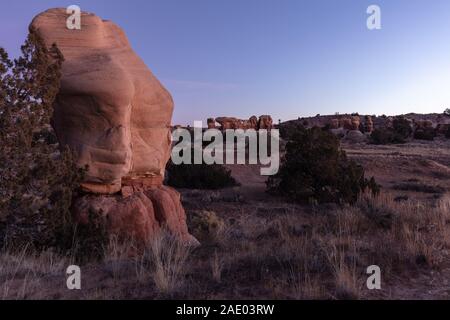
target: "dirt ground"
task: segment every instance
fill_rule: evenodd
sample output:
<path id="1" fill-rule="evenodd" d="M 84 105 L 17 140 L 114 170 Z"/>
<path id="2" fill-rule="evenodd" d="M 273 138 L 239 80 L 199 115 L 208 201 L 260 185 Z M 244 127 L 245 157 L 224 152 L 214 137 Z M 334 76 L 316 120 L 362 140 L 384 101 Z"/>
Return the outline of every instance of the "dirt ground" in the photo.
<path id="1" fill-rule="evenodd" d="M 119 247 L 108 249 L 103 262 L 92 262 L 82 266 L 83 280 L 82 290 L 70 291 L 66 288 L 65 268 L 72 261 L 47 254 L 34 257 L 4 254 L 0 256 L 0 298 L 13 299 L 158 299 L 172 298 L 193 299 L 443 299 L 450 299 L 450 255 L 447 247 L 424 241 L 426 253 L 428 244 L 438 253 L 427 253 L 426 257 L 436 257 L 436 263 L 422 263 L 413 255 L 412 263 L 391 262 L 389 272 L 382 274 L 382 290 L 369 290 L 365 287 L 367 262 L 375 262 L 396 243 L 392 237 L 370 240 L 376 233 L 369 227 L 363 226 L 358 236 L 347 242 L 338 231 L 336 236 L 328 237 L 321 226 L 328 226 L 340 209 L 336 205 L 310 206 L 296 205 L 265 193 L 265 177 L 260 175 L 258 166 L 228 166 L 240 186 L 218 191 L 180 190 L 188 219 L 198 212 L 212 212 L 224 225 L 226 231 L 200 238 L 202 245 L 192 251 L 186 260 L 174 260 L 182 270 L 174 286 L 161 291 L 147 256 L 134 257 Z M 408 207 L 425 206 L 432 216 L 439 201 L 446 198 L 450 185 L 450 140 L 437 140 L 433 142 L 413 142 L 402 145 L 378 146 L 363 144 L 343 144 L 348 156 L 364 166 L 368 177 L 373 176 L 382 186 L 383 193 L 394 199 L 391 204 L 414 203 Z M 364 259 L 350 259 L 352 243 L 358 246 L 358 254 L 364 255 Z M 356 218 L 349 221 L 349 230 L 363 222 Z M 345 255 L 338 255 L 342 241 Z M 414 244 L 414 238 L 406 248 Z M 343 260 L 335 263 L 338 256 Z M 326 247 L 333 242 L 335 247 Z M 450 228 L 443 233 L 450 234 Z"/>

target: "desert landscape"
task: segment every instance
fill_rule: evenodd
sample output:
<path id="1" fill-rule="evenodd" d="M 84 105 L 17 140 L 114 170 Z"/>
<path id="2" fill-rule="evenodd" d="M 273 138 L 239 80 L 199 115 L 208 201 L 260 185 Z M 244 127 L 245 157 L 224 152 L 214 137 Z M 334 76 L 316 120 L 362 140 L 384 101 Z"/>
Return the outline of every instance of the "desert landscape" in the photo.
<path id="1" fill-rule="evenodd" d="M 14 59 L 0 45 L 0 300 L 411 300 L 450 300 L 450 109 L 443 108 L 442 112 L 378 115 L 338 113 L 305 117 L 299 110 L 297 119 L 282 121 L 265 112 L 244 118 L 224 110 L 211 110 L 202 128 L 174 122 L 173 117 L 177 104 L 170 92 L 152 72 L 131 45 L 124 30 L 115 23 L 88 12 L 81 12 L 82 28 L 76 32 L 66 26 L 67 10 L 61 8 L 47 10 L 36 15 L 29 25 L 29 34 L 19 57 Z M 174 154 L 195 155 L 198 148 L 193 140 L 180 152 L 175 135 L 212 132 L 221 139 L 229 132 L 245 132 L 254 134 L 259 163 L 232 164 L 227 162 L 209 164 L 204 158 L 198 163 L 177 163 Z M 274 174 L 262 175 L 261 151 L 267 142 L 272 157 L 276 156 L 280 166 Z M 252 141 L 243 139 L 244 155 L 251 159 Z M 370 287 L 371 267 L 379 270 L 381 278 Z M 81 280 L 70 283 L 72 266 L 81 271 Z M 207 140 L 200 141 L 201 152 L 209 149 Z M 233 139 L 232 151 L 238 153 L 239 144 Z M 225 151 L 222 146 L 210 154 Z"/>
<path id="2" fill-rule="evenodd" d="M 364 167 L 368 176 L 373 176 L 382 187 L 378 197 L 363 193 L 354 205 L 320 204 L 300 204 L 267 193 L 266 178 L 259 174 L 259 165 L 225 165 L 239 185 L 216 190 L 178 189 L 185 209 L 190 233 L 200 241 L 201 245 L 191 249 L 181 246 L 170 237 L 164 237 L 137 254 L 139 244 L 132 242 L 121 242 L 114 237 L 105 241 L 101 260 L 87 261 L 83 265 L 84 286 L 82 291 L 68 291 L 62 284 L 65 278 L 64 269 L 73 257 L 61 255 L 50 250 L 38 253 L 27 247 L 15 252 L 3 251 L 2 256 L 2 290 L 4 299 L 348 299 L 448 299 L 449 255 L 450 198 L 448 194 L 449 186 L 450 140 L 441 135 L 431 141 L 411 139 L 402 144 L 377 145 L 367 142 L 342 141 L 341 146 L 353 160 Z M 382 290 L 367 290 L 366 285 L 366 267 L 372 264 L 380 265 L 383 271 Z M 327 116 L 296 120 L 327 123 Z M 155 251 L 163 255 L 161 260 L 155 258 Z"/>

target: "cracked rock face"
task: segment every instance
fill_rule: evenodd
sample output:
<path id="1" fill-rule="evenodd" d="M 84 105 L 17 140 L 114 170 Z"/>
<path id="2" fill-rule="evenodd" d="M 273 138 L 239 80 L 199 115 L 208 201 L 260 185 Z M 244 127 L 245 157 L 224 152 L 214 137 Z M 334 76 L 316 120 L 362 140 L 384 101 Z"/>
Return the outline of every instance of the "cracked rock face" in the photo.
<path id="1" fill-rule="evenodd" d="M 132 49 L 123 30 L 112 22 L 103 20 L 95 15 L 83 12 L 81 16 L 81 30 L 70 30 L 65 26 L 68 15 L 64 9 L 51 9 L 38 15 L 31 24 L 49 46 L 55 42 L 65 57 L 62 69 L 61 90 L 57 97 L 54 108 L 53 126 L 62 145 L 68 145 L 77 152 L 79 165 L 89 165 L 89 171 L 83 186 L 85 190 L 95 193 L 114 193 L 120 190 L 122 177 L 134 176 L 159 177 L 155 181 L 162 181 L 170 150 L 170 124 L 173 111 L 173 101 L 171 96 Z"/>

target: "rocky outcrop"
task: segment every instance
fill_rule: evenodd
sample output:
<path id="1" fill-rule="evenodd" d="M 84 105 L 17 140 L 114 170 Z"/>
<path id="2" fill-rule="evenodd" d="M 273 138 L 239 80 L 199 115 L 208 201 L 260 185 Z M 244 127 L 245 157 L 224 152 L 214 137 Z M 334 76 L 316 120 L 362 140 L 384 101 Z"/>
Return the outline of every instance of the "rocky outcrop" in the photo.
<path id="1" fill-rule="evenodd" d="M 352 143 L 359 143 L 366 142 L 368 138 L 367 137 L 367 136 L 363 134 L 360 130 L 350 130 L 345 136 L 344 141 Z"/>
<path id="2" fill-rule="evenodd" d="M 223 130 L 233 129 L 237 129 L 239 119 L 232 117 L 218 117 L 220 118 L 216 118 L 215 121 L 220 124 L 220 128 Z"/>
<path id="3" fill-rule="evenodd" d="M 261 116 L 259 119 L 255 116 L 251 116 L 248 120 L 244 120 L 233 117 L 219 117 L 215 119 L 208 119 L 208 129 L 209 127 L 209 123 L 214 120 L 220 124 L 220 130 L 235 129 L 244 129 L 242 130 L 252 129 L 257 130 L 262 129 L 266 129 L 270 130 L 272 127 L 272 118 L 269 116 Z"/>
<path id="4" fill-rule="evenodd" d="M 360 126 L 361 123 L 360 118 L 359 116 L 351 116 L 351 123 L 352 129 L 350 130 L 359 130 Z"/>
<path id="5" fill-rule="evenodd" d="M 259 129 L 271 130 L 273 126 L 273 121 L 270 115 L 264 115 L 259 118 L 258 126 L 258 130 Z"/>
<path id="6" fill-rule="evenodd" d="M 430 120 L 414 120 L 413 122 L 415 130 L 422 129 L 429 129 L 434 127 L 433 122 Z"/>
<path id="7" fill-rule="evenodd" d="M 368 115 L 366 115 L 365 118 L 364 128 L 364 132 L 368 133 L 372 133 L 374 129 L 374 125 L 372 117 Z"/>
<path id="8" fill-rule="evenodd" d="M 248 121 L 248 127 L 249 129 L 253 129 L 257 130 L 258 128 L 258 118 L 255 116 L 251 116 Z"/>
<path id="9" fill-rule="evenodd" d="M 114 193 L 120 191 L 122 177 L 149 174 L 163 176 L 170 149 L 170 125 L 173 109 L 172 97 L 135 53 L 132 49 L 123 31 L 111 21 L 105 21 L 93 14 L 83 12 L 81 17 L 82 25 L 81 30 L 70 30 L 66 28 L 67 15 L 64 9 L 51 9 L 39 15 L 33 20 L 31 27 L 43 38 L 47 45 L 57 44 L 65 59 L 62 69 L 61 87 L 54 106 L 53 125 L 61 144 L 70 146 L 78 155 L 78 164 L 90 166 L 84 186 L 85 190 L 97 193 Z"/>
<path id="10" fill-rule="evenodd" d="M 339 127 L 341 127 L 345 129 L 346 130 L 352 130 L 353 126 L 352 128 L 351 118 L 348 117 L 344 117 L 339 120 Z"/>
<path id="11" fill-rule="evenodd" d="M 339 119 L 331 119 L 329 123 L 329 128 L 333 130 L 338 129 L 339 129 L 340 126 Z"/>
<path id="12" fill-rule="evenodd" d="M 215 129 L 216 127 L 216 122 L 214 118 L 209 118 L 208 117 L 207 122 L 208 129 Z"/>
<path id="13" fill-rule="evenodd" d="M 88 194 L 77 200 L 73 207 L 75 217 L 81 222 L 86 222 L 86 215 L 93 212 L 103 217 L 111 232 L 146 240 L 160 230 L 165 228 L 189 243 L 195 242 L 187 230 L 185 213 L 182 207 L 179 194 L 174 190 L 162 185 L 166 164 L 170 155 L 170 126 L 173 109 L 173 101 L 171 96 L 132 49 L 123 31 L 111 21 L 104 20 L 93 14 L 83 12 L 81 18 L 82 25 L 81 30 L 70 30 L 66 28 L 66 9 L 50 9 L 34 18 L 29 29 L 39 34 L 48 46 L 56 43 L 65 58 L 62 68 L 61 87 L 55 102 L 52 123 L 61 145 L 67 145 L 76 152 L 78 164 L 89 168 L 82 187 Z"/>

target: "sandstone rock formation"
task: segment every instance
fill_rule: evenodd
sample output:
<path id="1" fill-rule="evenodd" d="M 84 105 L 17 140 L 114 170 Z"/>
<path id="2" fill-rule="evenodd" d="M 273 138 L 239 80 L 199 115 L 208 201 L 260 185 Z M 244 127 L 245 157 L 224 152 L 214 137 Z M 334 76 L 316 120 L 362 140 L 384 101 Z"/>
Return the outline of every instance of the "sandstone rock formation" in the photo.
<path id="1" fill-rule="evenodd" d="M 90 165 L 84 186 L 86 190 L 97 193 L 114 193 L 120 190 L 122 177 L 141 175 L 149 178 L 163 176 L 170 149 L 170 125 L 173 109 L 172 97 L 135 53 L 132 49 L 123 31 L 112 22 L 103 20 L 95 15 L 83 12 L 81 17 L 82 25 L 81 30 L 70 30 L 66 28 L 67 15 L 64 9 L 51 9 L 35 17 L 31 25 L 42 37 L 48 46 L 56 42 L 65 59 L 62 69 L 61 88 L 54 107 L 53 125 L 61 144 L 70 146 L 78 155 L 79 165 Z"/>
<path id="2" fill-rule="evenodd" d="M 446 135 L 448 131 L 449 133 L 450 128 L 450 124 L 438 124 L 436 128 L 436 130 L 437 134 L 444 135 Z"/>
<path id="3" fill-rule="evenodd" d="M 163 227 L 167 228 L 169 232 L 178 236 L 186 243 L 193 245 L 197 244 L 197 240 L 189 234 L 186 223 L 186 215 L 181 203 L 179 193 L 173 189 L 165 186 L 157 188 L 151 188 L 133 192 L 126 196 L 111 195 L 105 196 L 87 195 L 77 200 L 74 205 L 75 214 L 81 223 L 90 223 L 89 215 L 94 214 L 102 217 L 106 223 L 108 230 L 112 233 L 120 237 L 125 237 L 132 238 L 139 241 L 146 241 L 161 232 Z"/>
<path id="4" fill-rule="evenodd" d="M 158 230 L 165 227 L 186 241 L 195 242 L 194 238 L 188 234 L 179 194 L 174 190 L 162 185 L 166 164 L 170 155 L 170 126 L 173 109 L 173 101 L 171 96 L 132 49 L 123 31 L 112 22 L 103 20 L 95 15 L 83 12 L 81 18 L 81 30 L 69 30 L 66 26 L 66 9 L 51 9 L 34 17 L 29 30 L 38 33 L 49 47 L 55 42 L 65 58 L 62 68 L 61 88 L 55 102 L 52 123 L 61 144 L 70 146 L 77 154 L 79 166 L 89 165 L 89 170 L 83 185 L 84 190 L 97 195 L 86 195 L 77 201 L 74 207 L 75 214 L 82 222 L 87 212 L 96 212 L 106 218 L 112 231 L 146 240 Z M 122 195 L 107 196 L 103 194 L 114 194 L 122 190 Z"/>
<path id="5" fill-rule="evenodd" d="M 261 116 L 259 120 L 256 116 L 251 116 L 248 120 L 244 120 L 233 117 L 219 117 L 215 119 L 208 119 L 208 129 L 210 121 L 214 120 L 220 124 L 220 130 L 235 129 L 244 129 L 242 130 L 252 129 L 256 130 L 260 129 L 272 129 L 272 118 L 269 116 Z M 261 123 L 263 123 L 263 128 L 260 127 Z"/>
<path id="6" fill-rule="evenodd" d="M 258 128 L 258 118 L 255 116 L 251 116 L 248 121 L 248 123 L 249 129 L 253 129 L 257 130 Z"/>
<path id="7" fill-rule="evenodd" d="M 207 122 L 208 129 L 212 129 L 216 128 L 216 122 L 214 118 L 209 118 L 208 117 Z"/>
<path id="8" fill-rule="evenodd" d="M 351 116 L 351 123 L 352 129 L 350 130 L 359 130 L 360 126 L 360 117 L 358 116 Z"/>
<path id="9" fill-rule="evenodd" d="M 368 138 L 367 137 L 367 136 L 363 134 L 360 130 L 349 130 L 344 139 L 346 141 L 352 143 L 359 143 L 366 142 Z"/>
<path id="10" fill-rule="evenodd" d="M 372 133 L 374 129 L 374 127 L 373 120 L 371 116 L 366 115 L 365 118 L 364 128 L 364 132 L 368 133 Z"/>
<path id="11" fill-rule="evenodd" d="M 270 115 L 264 115 L 259 118 L 258 127 L 258 129 L 262 129 L 271 130 L 273 126 L 273 121 Z"/>
<path id="12" fill-rule="evenodd" d="M 339 127 L 341 127 L 345 129 L 346 130 L 352 130 L 353 128 L 351 118 L 347 117 L 344 117 L 339 120 Z"/>
<path id="13" fill-rule="evenodd" d="M 430 120 L 414 120 L 413 123 L 416 130 L 421 129 L 428 129 L 433 128 L 433 122 Z"/>
<path id="14" fill-rule="evenodd" d="M 238 129 L 238 125 L 239 119 L 232 117 L 220 117 L 215 119 L 215 121 L 219 123 L 221 127 L 222 130 L 234 129 Z"/>
<path id="15" fill-rule="evenodd" d="M 348 131 L 343 128 L 339 128 L 335 129 L 330 129 L 331 134 L 332 133 L 339 138 L 344 138 Z"/>

